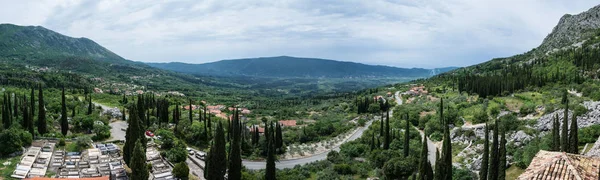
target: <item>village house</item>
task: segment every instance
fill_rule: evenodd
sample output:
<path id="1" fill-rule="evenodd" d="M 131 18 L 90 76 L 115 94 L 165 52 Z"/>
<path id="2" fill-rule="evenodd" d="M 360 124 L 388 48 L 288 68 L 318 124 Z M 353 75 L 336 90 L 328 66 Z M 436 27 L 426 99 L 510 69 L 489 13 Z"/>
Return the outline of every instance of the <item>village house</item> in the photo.
<path id="1" fill-rule="evenodd" d="M 428 92 L 425 88 L 425 86 L 421 85 L 416 85 L 412 87 L 409 90 L 402 94 L 405 94 L 413 96 L 425 95 L 429 93 Z"/>
<path id="2" fill-rule="evenodd" d="M 97 93 L 102 94 L 103 93 L 102 89 L 98 88 L 94 88 L 94 92 Z"/>
<path id="3" fill-rule="evenodd" d="M 293 127 L 297 126 L 297 124 L 296 120 L 281 120 L 277 122 L 283 127 Z"/>

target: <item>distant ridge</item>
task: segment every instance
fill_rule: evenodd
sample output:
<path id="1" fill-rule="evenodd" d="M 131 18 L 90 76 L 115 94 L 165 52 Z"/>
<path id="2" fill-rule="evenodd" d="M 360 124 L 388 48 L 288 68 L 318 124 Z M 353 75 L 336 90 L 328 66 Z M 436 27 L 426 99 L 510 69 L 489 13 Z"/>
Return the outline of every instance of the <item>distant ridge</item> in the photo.
<path id="1" fill-rule="evenodd" d="M 313 58 L 304 58 L 285 56 L 279 56 L 277 57 L 267 57 L 227 60 L 220 61 L 202 64 L 190 64 L 177 62 L 165 63 L 146 63 L 150 66 L 173 71 L 198 75 L 227 76 L 242 76 L 265 77 L 307 78 L 354 78 L 377 77 L 427 77 L 455 69 L 455 67 L 451 67 L 435 69 L 411 68 L 401 68 L 377 65 L 368 65 L 359 63 Z"/>

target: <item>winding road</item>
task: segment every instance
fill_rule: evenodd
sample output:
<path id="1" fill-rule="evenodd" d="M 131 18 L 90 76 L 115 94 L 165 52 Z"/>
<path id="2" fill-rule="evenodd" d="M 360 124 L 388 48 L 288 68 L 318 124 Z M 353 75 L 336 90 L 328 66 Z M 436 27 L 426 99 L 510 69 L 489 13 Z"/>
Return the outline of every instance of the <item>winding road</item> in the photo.
<path id="1" fill-rule="evenodd" d="M 297 165 L 302 165 L 317 161 L 326 159 L 328 154 L 331 150 L 308 157 L 304 158 L 285 160 L 281 160 L 276 163 L 276 167 L 279 169 L 292 168 Z M 266 162 L 262 161 L 250 161 L 244 160 L 243 165 L 248 169 L 256 170 L 260 169 L 264 169 L 266 166 Z M 359 128 L 351 137 L 346 140 L 346 142 L 355 140 L 362 136 L 365 130 L 372 124 L 373 120 L 371 120 L 367 122 L 366 121 L 365 126 Z M 340 151 L 339 146 L 331 149 L 335 151 Z"/>
<path id="2" fill-rule="evenodd" d="M 428 152 L 428 159 L 432 166 L 436 165 L 435 164 L 436 158 L 436 152 L 437 148 L 435 144 L 428 138 L 427 140 Z M 400 91 L 397 91 L 395 94 L 395 99 L 398 105 L 402 105 L 403 103 L 402 99 L 400 97 Z M 417 127 L 414 127 L 420 134 L 422 138 L 422 140 L 425 136 L 423 131 L 418 129 Z"/>

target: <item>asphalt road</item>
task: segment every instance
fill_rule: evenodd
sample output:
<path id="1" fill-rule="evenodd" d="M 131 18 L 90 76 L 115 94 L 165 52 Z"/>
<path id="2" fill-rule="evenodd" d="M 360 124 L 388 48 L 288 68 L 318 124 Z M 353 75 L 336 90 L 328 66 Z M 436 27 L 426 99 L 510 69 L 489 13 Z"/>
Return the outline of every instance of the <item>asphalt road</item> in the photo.
<path id="1" fill-rule="evenodd" d="M 436 158 L 436 151 L 437 149 L 434 143 L 429 139 L 427 139 L 428 153 L 428 159 L 432 166 L 436 165 L 435 164 Z M 399 95 L 400 91 L 397 91 L 395 94 L 395 98 L 398 105 L 402 105 L 403 103 L 403 102 Z M 420 134 L 423 139 L 424 137 L 424 132 L 420 130 L 416 127 L 414 127 Z"/>
<path id="2" fill-rule="evenodd" d="M 123 121 L 117 121 L 109 124 L 109 125 L 111 128 L 110 133 L 111 131 L 111 136 L 109 140 L 107 141 L 121 140 L 125 141 L 125 137 L 126 131 L 121 130 L 123 129 L 127 129 L 128 125 L 127 122 Z"/>
<path id="3" fill-rule="evenodd" d="M 199 166 L 191 160 L 192 158 L 198 162 L 200 162 L 202 166 L 203 164 L 204 166 L 204 162 L 199 160 L 193 156 L 188 156 L 187 160 L 186 158 L 186 163 L 188 166 L 191 174 L 192 174 L 200 179 L 205 179 L 204 176 L 203 168 Z"/>
<path id="4" fill-rule="evenodd" d="M 276 167 L 279 169 L 292 168 L 297 165 L 302 165 L 317 161 L 327 159 L 327 154 L 331 151 L 327 151 L 322 153 L 314 155 L 309 157 L 296 159 L 287 160 L 283 160 L 276 162 Z M 244 160 L 243 165 L 248 169 L 256 170 L 261 169 L 266 169 L 266 162 L 262 161 L 248 161 Z M 365 126 L 359 128 L 347 141 L 352 141 L 357 139 L 362 136 L 365 130 L 372 124 L 373 120 L 371 120 L 367 122 L 366 121 Z M 339 146 L 331 149 L 335 151 L 340 151 Z"/>

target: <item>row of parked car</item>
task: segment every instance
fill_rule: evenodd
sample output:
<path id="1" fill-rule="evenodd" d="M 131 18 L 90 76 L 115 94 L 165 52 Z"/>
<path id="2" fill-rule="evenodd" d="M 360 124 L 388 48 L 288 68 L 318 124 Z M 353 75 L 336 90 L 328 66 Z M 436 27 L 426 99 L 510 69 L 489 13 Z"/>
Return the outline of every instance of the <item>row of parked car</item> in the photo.
<path id="1" fill-rule="evenodd" d="M 187 152 L 188 150 L 189 155 L 194 156 L 199 159 L 201 160 L 205 160 L 206 154 L 206 153 L 200 151 L 196 151 L 190 148 L 186 148 Z"/>

